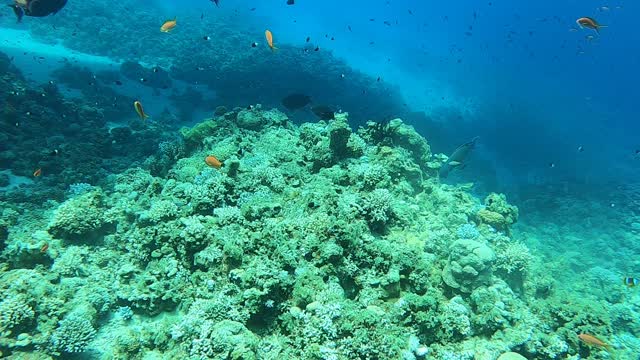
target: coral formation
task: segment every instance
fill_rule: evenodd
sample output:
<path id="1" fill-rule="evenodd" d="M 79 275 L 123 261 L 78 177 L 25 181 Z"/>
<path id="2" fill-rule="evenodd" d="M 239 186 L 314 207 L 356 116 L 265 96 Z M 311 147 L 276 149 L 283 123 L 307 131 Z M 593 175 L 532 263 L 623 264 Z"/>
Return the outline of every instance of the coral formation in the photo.
<path id="1" fill-rule="evenodd" d="M 586 303 L 576 307 L 559 301 L 546 276 L 536 269 L 530 252 L 522 240 L 512 238 L 509 228 L 517 220 L 518 212 L 502 195 L 492 194 L 482 204 L 467 192 L 468 188 L 439 184 L 428 143 L 398 118 L 383 126 L 368 125 L 354 132 L 348 124 L 346 113 L 337 113 L 335 120 L 295 126 L 282 112 L 255 107 L 225 112 L 181 132 L 183 139 L 164 144 L 154 158 L 168 158 L 159 170 L 150 161 L 108 177 L 98 185 L 77 183 L 65 189 L 66 202 L 47 202 L 48 210 L 38 215 L 23 216 L 7 207 L 2 220 L 7 233 L 1 289 L 8 295 L 0 304 L 4 330 L 0 332 L 0 351 L 7 354 L 40 351 L 55 356 L 94 351 L 106 357 L 141 358 L 152 354 L 169 358 L 258 358 L 403 359 L 497 358 L 513 349 L 527 358 L 550 359 L 586 353 L 574 335 L 576 330 L 608 335 L 613 321 L 634 329 L 633 309 L 619 307 L 610 315 Z M 225 163 L 220 169 L 209 168 L 202 159 L 213 153 Z"/>
<path id="2" fill-rule="evenodd" d="M 81 240 L 89 243 L 93 238 L 104 235 L 106 227 L 110 224 L 108 215 L 104 213 L 108 210 L 103 207 L 101 191 L 94 191 L 69 199 L 57 209 L 50 226 L 48 230 L 51 235 L 58 238 L 72 240 Z"/>
<path id="3" fill-rule="evenodd" d="M 90 316 L 79 311 L 70 314 L 60 321 L 57 328 L 51 337 L 51 343 L 53 348 L 57 351 L 68 353 L 76 353 L 83 352 L 97 333 L 92 324 L 92 320 Z"/>
<path id="4" fill-rule="evenodd" d="M 490 282 L 492 273 L 492 266 L 495 260 L 495 254 L 491 248 L 480 242 L 467 239 L 462 239 L 456 241 L 451 245 L 449 259 L 443 271 L 443 280 L 448 286 L 466 293 L 471 292 L 474 288 Z"/>

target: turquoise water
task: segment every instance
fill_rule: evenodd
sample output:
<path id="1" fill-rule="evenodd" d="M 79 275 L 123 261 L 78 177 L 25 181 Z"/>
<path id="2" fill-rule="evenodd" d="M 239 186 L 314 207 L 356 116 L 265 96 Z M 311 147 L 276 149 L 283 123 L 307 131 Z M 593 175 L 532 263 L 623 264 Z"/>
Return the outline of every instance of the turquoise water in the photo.
<path id="1" fill-rule="evenodd" d="M 21 359 L 640 359 L 639 247 L 637 107 L 638 36 L 633 26 L 638 4 L 625 2 L 569 1 L 563 3 L 512 1 L 458 2 L 451 4 L 404 1 L 231 1 L 144 2 L 99 0 L 88 2 L 71 1 L 56 13 L 46 17 L 25 16 L 19 23 L 8 6 L 0 15 L 0 211 L 0 358 Z M 576 24 L 580 17 L 590 17 L 603 26 L 596 31 Z"/>

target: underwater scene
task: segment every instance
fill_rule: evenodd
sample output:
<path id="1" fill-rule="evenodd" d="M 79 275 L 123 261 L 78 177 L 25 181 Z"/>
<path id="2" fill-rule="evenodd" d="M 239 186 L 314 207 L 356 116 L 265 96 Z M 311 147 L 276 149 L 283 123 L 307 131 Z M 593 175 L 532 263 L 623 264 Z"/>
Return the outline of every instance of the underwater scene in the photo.
<path id="1" fill-rule="evenodd" d="M 639 133 L 640 34 L 634 26 L 640 2 L 618 0 L 511 1 L 326 0 L 3 0 L 0 11 L 0 358 L 19 359 L 420 360 L 640 359 L 640 144 Z"/>

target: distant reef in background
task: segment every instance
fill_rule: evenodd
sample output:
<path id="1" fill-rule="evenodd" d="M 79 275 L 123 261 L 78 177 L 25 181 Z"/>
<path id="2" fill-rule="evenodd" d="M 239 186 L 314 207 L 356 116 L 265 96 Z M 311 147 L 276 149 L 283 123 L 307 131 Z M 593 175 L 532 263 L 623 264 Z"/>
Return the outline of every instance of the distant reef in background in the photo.
<path id="1" fill-rule="evenodd" d="M 330 50 L 299 47 L 281 44 L 276 52 L 269 51 L 261 33 L 250 33 L 249 25 L 227 15 L 182 18 L 171 34 L 159 33 L 158 16 L 141 7 L 129 6 L 124 2 L 91 1 L 76 3 L 53 17 L 30 23 L 30 30 L 35 37 L 45 42 L 61 42 L 66 46 L 77 51 L 107 56 L 119 61 L 138 63 L 144 68 L 137 68 L 138 74 L 156 68 L 162 71 L 145 78 L 149 80 L 162 75 L 194 85 L 204 85 L 217 94 L 216 102 L 207 104 L 210 109 L 220 105 L 230 107 L 250 103 L 260 103 L 269 107 L 281 107 L 280 100 L 291 93 L 302 92 L 312 97 L 314 103 L 350 111 L 352 123 L 363 124 L 369 120 L 379 121 L 402 115 L 408 111 L 397 89 L 387 83 L 353 69 L 332 54 Z M 161 88 L 168 84 L 166 80 L 146 83 Z M 127 28 L 135 23 L 136 31 L 118 31 Z M 257 41 L 260 45 L 255 48 L 250 45 Z"/>

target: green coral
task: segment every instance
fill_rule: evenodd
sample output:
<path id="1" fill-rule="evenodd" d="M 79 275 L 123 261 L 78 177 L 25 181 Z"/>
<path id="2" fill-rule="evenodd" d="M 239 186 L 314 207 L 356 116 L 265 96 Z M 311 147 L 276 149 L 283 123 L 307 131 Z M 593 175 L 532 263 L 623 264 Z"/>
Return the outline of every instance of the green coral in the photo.
<path id="1" fill-rule="evenodd" d="M 51 344 L 54 349 L 61 352 L 70 353 L 84 352 L 95 336 L 96 331 L 92 324 L 93 320 L 90 312 L 77 311 L 67 315 L 64 319 L 60 321 L 58 326 L 51 338 Z"/>
<path id="2" fill-rule="evenodd" d="M 0 333 L 2 333 L 6 330 L 19 328 L 34 320 L 35 314 L 31 302 L 24 296 L 9 296 L 0 303 Z"/>
<path id="3" fill-rule="evenodd" d="M 220 360 L 231 359 L 241 359 L 250 360 L 259 358 L 257 354 L 258 337 L 240 323 L 228 320 L 224 320 L 203 329 L 198 338 L 194 339 L 191 345 L 190 354 L 192 359 L 216 359 Z"/>
<path id="4" fill-rule="evenodd" d="M 1 352 L 38 348 L 54 356 L 68 356 L 71 351 L 96 351 L 96 356 L 120 358 L 162 357 L 167 358 L 353 359 L 494 358 L 510 350 L 541 360 L 590 354 L 575 338 L 577 330 L 612 338 L 612 324 L 632 333 L 637 328 L 634 304 L 622 307 L 624 291 L 611 276 L 590 270 L 583 286 L 598 285 L 622 303 L 613 309 L 605 302 L 560 300 L 571 296 L 560 292 L 551 272 L 536 267 L 525 244 L 508 236 L 509 227 L 517 220 L 518 212 L 502 195 L 490 194 L 483 205 L 470 194 L 471 186 L 441 184 L 431 175 L 433 158 L 427 142 L 401 120 L 369 125 L 355 133 L 349 128 L 345 114 L 336 114 L 336 120 L 295 126 L 279 111 L 264 111 L 259 107 L 238 109 L 184 131 L 191 144 L 163 178 L 138 167 L 106 178 L 104 187 L 72 198 L 48 212 L 22 211 L 3 218 L 11 228 L 10 250 L 22 247 L 35 254 L 43 241 L 50 244 L 46 257 L 50 262 L 30 270 L 14 268 L 15 260 L 2 269 L 0 288 L 7 296 L 0 304 L 0 316 L 9 324 L 0 335 Z M 225 161 L 223 169 L 208 168 L 202 158 L 212 153 Z M 48 230 L 54 237 L 42 236 L 49 212 L 53 214 Z M 120 308 L 129 309 L 127 319 L 111 314 Z M 105 238 L 101 243 L 90 241 L 96 235 Z M 95 310 L 77 311 L 86 305 Z"/>
<path id="5" fill-rule="evenodd" d="M 103 193 L 100 191 L 91 191 L 91 192 L 69 199 L 57 209 L 48 230 L 52 236 L 68 240 L 90 242 L 94 241 L 103 235 L 111 225 L 109 218 L 104 214 L 109 210 L 103 206 Z"/>
<path id="6" fill-rule="evenodd" d="M 183 137 L 185 144 L 188 148 L 192 148 L 200 146 L 203 144 L 205 138 L 215 134 L 218 125 L 214 119 L 208 119 L 208 120 L 201 122 L 190 128 L 183 127 L 180 132 Z"/>

